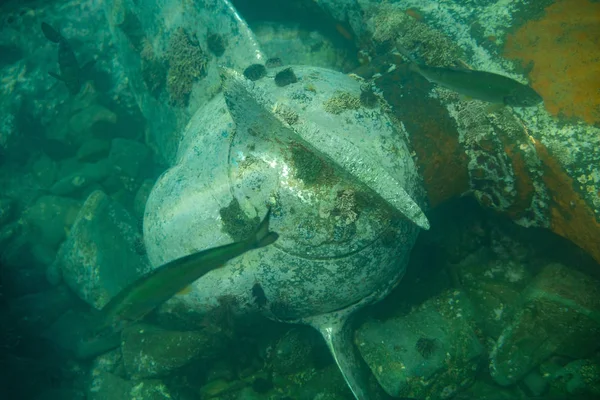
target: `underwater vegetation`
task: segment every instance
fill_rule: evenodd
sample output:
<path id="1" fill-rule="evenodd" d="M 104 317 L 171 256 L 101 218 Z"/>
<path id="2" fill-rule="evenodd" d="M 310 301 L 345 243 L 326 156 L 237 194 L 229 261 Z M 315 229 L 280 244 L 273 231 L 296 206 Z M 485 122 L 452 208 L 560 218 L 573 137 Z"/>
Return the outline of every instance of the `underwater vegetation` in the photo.
<path id="1" fill-rule="evenodd" d="M 141 53 L 141 68 L 142 78 L 149 92 L 156 97 L 160 94 L 166 85 L 167 74 L 167 70 L 162 60 L 156 57 L 151 44 L 146 40 Z"/>
<path id="2" fill-rule="evenodd" d="M 338 92 L 338 93 L 326 101 L 325 101 L 323 105 L 323 109 L 329 113 L 337 115 L 341 113 L 346 110 L 355 110 L 360 108 L 361 103 L 359 98 L 347 92 Z"/>
<path id="3" fill-rule="evenodd" d="M 560 0 L 546 8 L 545 14 L 541 19 L 529 21 L 513 33 L 508 35 L 504 51 L 506 57 L 519 60 L 526 69 L 531 68 L 529 75 L 532 85 L 544 98 L 546 109 L 554 115 L 563 115 L 567 117 L 578 117 L 591 124 L 600 124 L 600 65 L 598 61 L 600 57 L 600 3 L 587 0 Z"/>
<path id="4" fill-rule="evenodd" d="M 183 28 L 179 28 L 172 36 L 167 54 L 169 65 L 167 76 L 167 89 L 169 93 L 171 101 L 174 105 L 183 106 L 187 105 L 195 81 L 206 75 L 208 57 L 200 45 L 196 36 L 187 32 Z"/>

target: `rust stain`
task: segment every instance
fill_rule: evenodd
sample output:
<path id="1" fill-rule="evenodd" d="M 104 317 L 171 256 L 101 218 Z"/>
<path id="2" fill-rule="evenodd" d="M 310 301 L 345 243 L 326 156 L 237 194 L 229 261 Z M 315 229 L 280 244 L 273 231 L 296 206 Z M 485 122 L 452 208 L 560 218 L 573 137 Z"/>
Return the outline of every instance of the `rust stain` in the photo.
<path id="1" fill-rule="evenodd" d="M 524 68 L 532 68 L 529 76 L 532 86 L 542 95 L 546 109 L 552 114 L 579 118 L 589 123 L 600 123 L 600 61 L 600 3 L 588 0 L 559 0 L 545 9 L 545 14 L 541 19 L 529 21 L 507 37 L 504 53 L 506 57 L 520 60 Z"/>
<path id="2" fill-rule="evenodd" d="M 458 140 L 458 134 L 455 123 L 450 117 L 446 109 L 436 100 L 429 97 L 430 84 L 422 79 L 414 79 L 415 74 L 411 74 L 406 64 L 402 64 L 394 71 L 379 78 L 376 84 L 383 90 L 385 98 L 393 108 L 395 114 L 404 124 L 410 135 L 411 144 L 418 157 L 417 165 L 423 177 L 430 204 L 433 207 L 442 203 L 465 192 L 469 189 L 469 180 L 466 155 Z"/>
<path id="3" fill-rule="evenodd" d="M 530 175 L 522 152 L 518 150 L 517 144 L 513 142 L 507 143 L 505 139 L 501 137 L 504 147 L 505 152 L 511 161 L 514 174 L 516 181 L 516 187 L 517 195 L 514 203 L 506 212 L 512 219 L 517 219 L 523 216 L 531 205 L 535 190 L 532 179 Z"/>
<path id="4" fill-rule="evenodd" d="M 582 197 L 574 188 L 574 182 L 555 159 L 550 155 L 546 147 L 537 140 L 535 146 L 542 163 L 544 171 L 543 180 L 549 192 L 551 199 L 550 209 L 551 215 L 551 230 L 556 233 L 570 240 L 589 253 L 596 261 L 600 263 L 600 247 L 599 243 L 600 233 L 600 225 L 597 221 L 593 212 Z"/>

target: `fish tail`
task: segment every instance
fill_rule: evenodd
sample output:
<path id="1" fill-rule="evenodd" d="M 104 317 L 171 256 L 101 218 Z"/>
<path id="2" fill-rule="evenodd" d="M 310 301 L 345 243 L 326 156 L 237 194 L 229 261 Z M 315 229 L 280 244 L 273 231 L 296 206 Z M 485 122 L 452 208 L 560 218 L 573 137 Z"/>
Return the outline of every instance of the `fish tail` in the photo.
<path id="1" fill-rule="evenodd" d="M 44 22 L 41 23 L 41 28 L 43 33 L 46 38 L 52 42 L 56 43 L 60 43 L 64 38 L 58 31 L 48 24 Z"/>
<path id="2" fill-rule="evenodd" d="M 278 234 L 274 232 L 269 231 L 269 224 L 271 212 L 271 208 L 269 207 L 266 215 L 256 230 L 253 237 L 252 236 L 253 247 L 258 248 L 266 246 L 275 242 L 278 238 Z"/>
<path id="3" fill-rule="evenodd" d="M 422 72 L 419 66 L 416 62 L 412 62 L 412 60 L 409 65 L 409 70 L 418 73 L 422 73 Z"/>

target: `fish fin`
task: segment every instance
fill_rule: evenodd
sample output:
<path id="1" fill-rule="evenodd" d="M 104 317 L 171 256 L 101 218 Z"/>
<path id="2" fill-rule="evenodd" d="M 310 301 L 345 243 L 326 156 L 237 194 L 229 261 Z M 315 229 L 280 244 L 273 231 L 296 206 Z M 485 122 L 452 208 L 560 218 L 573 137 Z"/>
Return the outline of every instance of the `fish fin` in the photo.
<path id="1" fill-rule="evenodd" d="M 80 69 L 81 74 L 85 76 L 86 75 L 90 73 L 92 69 L 96 62 L 96 60 L 91 60 L 83 65 Z"/>
<path id="2" fill-rule="evenodd" d="M 59 75 L 53 72 L 48 72 L 48 74 L 58 80 L 63 81 L 65 80 Z"/>
<path id="3" fill-rule="evenodd" d="M 458 59 L 454 68 L 454 69 L 464 71 L 472 71 L 473 69 L 472 67 L 463 61 L 459 59 Z"/>
<path id="4" fill-rule="evenodd" d="M 45 22 L 41 22 L 41 28 L 43 33 L 46 38 L 52 42 L 57 43 L 58 43 L 63 40 L 64 40 L 64 37 L 55 29 L 51 26 Z"/>
<path id="5" fill-rule="evenodd" d="M 185 295 L 191 293 L 193 289 L 191 285 L 189 285 L 187 286 L 178 292 L 177 291 L 177 295 Z"/>
<path id="6" fill-rule="evenodd" d="M 266 246 L 274 242 L 278 239 L 278 234 L 274 232 L 269 232 L 269 224 L 271 212 L 271 207 L 269 207 L 266 215 L 256 230 L 253 239 L 252 237 L 254 247 L 258 248 Z"/>

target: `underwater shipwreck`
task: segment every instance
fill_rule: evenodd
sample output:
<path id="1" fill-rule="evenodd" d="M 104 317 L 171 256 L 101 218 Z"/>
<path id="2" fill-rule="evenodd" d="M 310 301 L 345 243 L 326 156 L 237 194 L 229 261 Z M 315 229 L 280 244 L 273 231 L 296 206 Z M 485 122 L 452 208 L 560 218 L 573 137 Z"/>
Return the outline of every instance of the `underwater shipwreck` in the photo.
<path id="1" fill-rule="evenodd" d="M 46 400 L 191 400 L 478 399 L 600 399 L 600 3 L 591 0 L 491 1 L 436 0 L 67 0 L 2 2 L 0 38 L 0 367 L 0 398 Z"/>

